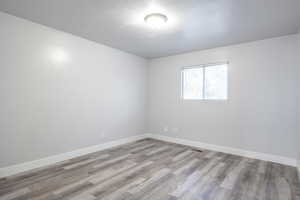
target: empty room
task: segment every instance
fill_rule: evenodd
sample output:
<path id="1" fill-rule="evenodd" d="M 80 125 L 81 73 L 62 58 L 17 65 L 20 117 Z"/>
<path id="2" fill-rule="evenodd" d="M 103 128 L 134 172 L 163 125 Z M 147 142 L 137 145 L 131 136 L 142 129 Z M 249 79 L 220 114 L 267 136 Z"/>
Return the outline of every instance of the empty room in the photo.
<path id="1" fill-rule="evenodd" d="M 0 0 L 0 200 L 300 200 L 300 0 Z"/>

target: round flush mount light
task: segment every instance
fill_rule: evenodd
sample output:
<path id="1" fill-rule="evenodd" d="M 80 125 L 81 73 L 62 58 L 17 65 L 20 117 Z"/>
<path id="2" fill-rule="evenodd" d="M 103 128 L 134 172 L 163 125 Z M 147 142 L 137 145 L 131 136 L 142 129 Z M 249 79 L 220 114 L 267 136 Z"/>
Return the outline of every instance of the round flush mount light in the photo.
<path id="1" fill-rule="evenodd" d="M 152 13 L 150 14 L 145 16 L 144 21 L 150 26 L 154 28 L 159 28 L 163 26 L 163 25 L 167 23 L 168 19 L 166 15 L 159 13 Z"/>

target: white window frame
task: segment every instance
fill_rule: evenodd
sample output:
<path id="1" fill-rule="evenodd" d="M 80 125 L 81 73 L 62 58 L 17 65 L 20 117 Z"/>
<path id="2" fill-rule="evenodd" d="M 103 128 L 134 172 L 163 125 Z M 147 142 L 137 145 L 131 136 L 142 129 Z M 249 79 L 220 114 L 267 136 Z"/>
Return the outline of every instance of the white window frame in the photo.
<path id="1" fill-rule="evenodd" d="M 214 66 L 219 65 L 227 65 L 227 70 L 229 66 L 229 62 L 227 61 L 225 62 L 221 62 L 211 63 L 196 65 L 184 67 L 182 67 L 181 72 L 181 100 L 190 101 L 227 101 L 228 99 L 229 90 L 228 83 L 228 70 L 227 73 L 227 98 L 225 99 L 206 99 L 205 96 L 205 68 Z M 199 68 L 204 68 L 203 73 L 203 97 L 198 99 L 185 99 L 184 96 L 184 70 L 189 69 L 197 69 Z"/>

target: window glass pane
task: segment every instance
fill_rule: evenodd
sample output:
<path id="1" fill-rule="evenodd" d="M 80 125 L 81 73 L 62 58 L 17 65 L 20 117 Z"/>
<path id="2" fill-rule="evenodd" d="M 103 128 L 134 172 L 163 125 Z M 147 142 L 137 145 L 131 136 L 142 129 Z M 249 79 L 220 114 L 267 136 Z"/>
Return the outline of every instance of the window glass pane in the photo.
<path id="1" fill-rule="evenodd" d="M 227 65 L 225 64 L 221 65 L 219 65 L 207 67 L 205 69 L 205 99 L 227 99 Z"/>
<path id="2" fill-rule="evenodd" d="M 202 68 L 196 68 L 194 69 L 185 69 L 183 72 L 183 95 L 184 99 L 203 99 L 203 73 L 204 69 Z"/>

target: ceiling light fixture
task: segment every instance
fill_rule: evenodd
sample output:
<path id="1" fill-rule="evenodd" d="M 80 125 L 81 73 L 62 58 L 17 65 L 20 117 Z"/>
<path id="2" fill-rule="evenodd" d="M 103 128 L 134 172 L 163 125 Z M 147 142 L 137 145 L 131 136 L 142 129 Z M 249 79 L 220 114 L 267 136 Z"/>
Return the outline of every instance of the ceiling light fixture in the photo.
<path id="1" fill-rule="evenodd" d="M 150 26 L 154 28 L 159 28 L 163 26 L 168 20 L 167 16 L 163 14 L 159 13 L 152 13 L 150 14 L 145 16 L 144 21 Z"/>

